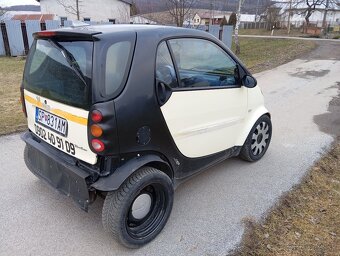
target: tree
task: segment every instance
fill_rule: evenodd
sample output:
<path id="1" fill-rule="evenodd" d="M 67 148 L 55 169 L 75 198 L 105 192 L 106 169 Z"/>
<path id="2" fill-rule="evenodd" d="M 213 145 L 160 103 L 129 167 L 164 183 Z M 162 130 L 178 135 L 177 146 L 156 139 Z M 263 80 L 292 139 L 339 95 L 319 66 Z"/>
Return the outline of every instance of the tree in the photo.
<path id="1" fill-rule="evenodd" d="M 138 8 L 135 2 L 136 1 L 132 1 L 130 9 L 130 15 L 133 16 L 137 15 L 139 12 Z"/>
<path id="2" fill-rule="evenodd" d="M 195 4 L 197 0 L 165 0 L 165 3 L 169 13 L 174 19 L 176 24 L 178 27 L 182 27 L 186 16 L 188 14 Z"/>
<path id="3" fill-rule="evenodd" d="M 242 5 L 244 4 L 245 0 L 239 0 L 238 8 L 236 16 L 237 18 L 235 28 L 234 36 L 234 40 L 236 48 L 236 52 L 235 50 L 236 55 L 240 54 L 240 45 L 238 35 L 240 23 L 241 11 Z"/>
<path id="4" fill-rule="evenodd" d="M 4 15 L 6 13 L 6 9 L 5 9 L 0 6 L 0 16 Z"/>
<path id="5" fill-rule="evenodd" d="M 229 18 L 228 25 L 233 25 L 234 29 L 237 21 L 237 18 L 236 13 L 233 12 L 230 16 Z"/>
<path id="6" fill-rule="evenodd" d="M 65 8 L 65 10 L 67 13 L 75 15 L 77 20 L 80 20 L 80 16 L 81 12 L 80 13 L 81 2 L 83 1 L 79 0 L 57 0 L 57 2 Z"/>
<path id="7" fill-rule="evenodd" d="M 325 0 L 305 0 L 307 7 L 303 12 L 305 15 L 305 19 L 307 27 L 309 26 L 309 19 L 310 17 L 318 6 L 324 5 Z"/>
<path id="8" fill-rule="evenodd" d="M 223 16 L 223 18 L 221 22 L 220 21 L 220 26 L 223 27 L 224 25 L 228 25 L 228 22 L 225 16 Z"/>

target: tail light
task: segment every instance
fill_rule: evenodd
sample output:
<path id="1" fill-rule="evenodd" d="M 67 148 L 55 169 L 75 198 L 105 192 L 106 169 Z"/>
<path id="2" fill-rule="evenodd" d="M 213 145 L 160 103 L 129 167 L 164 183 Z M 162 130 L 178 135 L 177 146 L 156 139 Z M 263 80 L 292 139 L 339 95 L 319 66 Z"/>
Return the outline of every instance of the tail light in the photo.
<path id="1" fill-rule="evenodd" d="M 98 152 L 100 152 L 104 151 L 105 147 L 103 142 L 97 139 L 93 139 L 91 142 L 91 144 L 94 150 Z"/>
<path id="2" fill-rule="evenodd" d="M 20 91 L 21 95 L 20 94 L 20 99 L 22 106 L 22 111 L 27 119 L 27 114 L 25 102 L 24 95 L 24 91 L 23 87 L 20 87 Z"/>
<path id="3" fill-rule="evenodd" d="M 102 120 L 103 117 L 101 112 L 98 110 L 93 110 L 91 113 L 91 118 L 93 122 L 98 123 Z"/>
<path id="4" fill-rule="evenodd" d="M 103 132 L 102 128 L 98 125 L 96 124 L 91 125 L 91 128 L 90 128 L 92 136 L 96 137 L 100 137 L 103 133 Z"/>
<path id="5" fill-rule="evenodd" d="M 56 36 L 56 32 L 54 31 L 40 31 L 42 32 L 37 32 L 37 35 L 40 37 L 49 37 Z"/>
<path id="6" fill-rule="evenodd" d="M 91 106 L 88 116 L 88 124 L 87 128 L 88 132 L 88 143 L 91 150 L 93 152 L 100 156 L 108 156 L 117 155 L 119 152 L 118 135 L 116 119 L 116 115 L 114 101 L 110 100 L 105 102 L 95 103 Z"/>
<path id="7" fill-rule="evenodd" d="M 98 123 L 99 123 L 103 120 L 103 116 L 101 112 L 98 110 L 92 110 L 90 114 L 91 119 L 94 124 L 93 123 L 90 127 L 90 132 L 93 137 L 96 137 L 91 140 L 91 145 L 94 151 L 99 152 L 100 152 L 104 151 L 105 147 L 104 143 L 100 139 L 100 138 L 103 134 L 103 131 L 101 127 Z"/>

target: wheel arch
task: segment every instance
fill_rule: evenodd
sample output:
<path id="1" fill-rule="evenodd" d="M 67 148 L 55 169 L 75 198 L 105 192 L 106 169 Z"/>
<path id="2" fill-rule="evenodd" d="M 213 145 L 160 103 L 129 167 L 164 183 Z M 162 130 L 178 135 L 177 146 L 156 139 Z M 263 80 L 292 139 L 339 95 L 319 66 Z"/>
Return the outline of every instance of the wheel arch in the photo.
<path id="1" fill-rule="evenodd" d="M 267 109 L 263 106 L 261 106 L 254 111 L 250 112 L 246 118 L 249 121 L 246 121 L 244 127 L 237 140 L 236 143 L 237 146 L 243 146 L 243 145 L 247 138 L 253 126 L 256 122 L 261 116 L 266 115 L 270 118 L 271 118 L 271 115 Z"/>
<path id="2" fill-rule="evenodd" d="M 156 155 L 143 155 L 145 156 L 136 157 L 129 160 L 121 166 L 116 169 L 112 174 L 106 177 L 101 178 L 90 186 L 90 187 L 100 191 L 106 192 L 116 190 L 120 187 L 122 183 L 134 173 L 144 166 L 147 166 L 155 168 L 165 173 L 173 182 L 174 175 L 173 171 L 169 163 L 161 158 L 160 156 Z"/>

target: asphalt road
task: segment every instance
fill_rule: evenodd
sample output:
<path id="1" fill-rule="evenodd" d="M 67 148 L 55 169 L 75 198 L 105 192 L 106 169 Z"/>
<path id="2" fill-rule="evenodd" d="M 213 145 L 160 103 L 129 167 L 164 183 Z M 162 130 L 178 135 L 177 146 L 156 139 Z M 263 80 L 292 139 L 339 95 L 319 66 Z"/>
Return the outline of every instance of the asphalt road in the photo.
<path id="1" fill-rule="evenodd" d="M 98 199 L 90 208 L 89 213 L 83 212 L 68 198 L 53 191 L 29 172 L 24 165 L 23 156 L 24 143 L 20 141 L 19 135 L 0 137 L 0 175 L 1 179 L 0 192 L 2 200 L 0 211 L 0 255 L 222 255 L 226 255 L 240 240 L 244 230 L 242 219 L 250 217 L 258 219 L 272 207 L 280 196 L 298 182 L 321 153 L 330 146 L 336 133 L 340 136 L 340 107 L 338 95 L 340 87 L 340 43 L 320 42 L 320 47 L 310 55 L 265 72 L 255 74 L 266 98 L 266 104 L 271 112 L 274 126 L 271 146 L 263 159 L 256 163 L 250 164 L 237 159 L 228 160 L 210 169 L 182 185 L 176 190 L 173 211 L 165 229 L 153 242 L 138 250 L 128 250 L 113 241 L 110 235 L 104 232 L 101 225 L 101 208 L 104 200 Z"/>

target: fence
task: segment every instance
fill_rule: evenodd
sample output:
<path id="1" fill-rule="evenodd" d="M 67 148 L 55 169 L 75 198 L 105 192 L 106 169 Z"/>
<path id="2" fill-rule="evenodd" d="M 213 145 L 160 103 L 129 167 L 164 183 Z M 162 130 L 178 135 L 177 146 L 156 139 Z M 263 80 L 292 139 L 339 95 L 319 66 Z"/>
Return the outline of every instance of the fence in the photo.
<path id="1" fill-rule="evenodd" d="M 276 28 L 287 28 L 288 26 L 288 21 L 265 22 L 264 22 L 263 21 L 259 22 L 241 22 L 240 27 L 240 28 L 245 29 L 267 29 L 269 30 L 273 28 L 273 26 Z M 297 28 L 301 29 L 306 25 L 304 20 L 300 20 L 298 21 L 291 21 L 291 28 Z M 323 24 L 323 20 L 320 20 L 316 21 L 311 21 L 309 25 L 311 27 L 315 27 L 322 28 Z M 327 21 L 327 27 L 335 27 L 339 25 L 336 21 Z"/>
<path id="2" fill-rule="evenodd" d="M 33 33 L 43 30 L 47 30 L 56 29 L 61 27 L 60 21 L 56 20 L 47 20 L 43 23 L 40 23 L 40 21 L 33 20 L 29 20 L 22 22 L 15 20 L 11 20 L 0 23 L 0 56 L 6 55 L 9 56 L 15 56 L 26 55 L 33 41 Z M 233 27 L 229 26 L 220 27 L 219 25 L 212 25 L 210 26 L 201 26 L 195 29 L 200 29 L 209 32 L 217 38 L 223 41 L 229 48 L 231 47 Z M 73 25 L 72 21 L 65 21 L 62 27 L 68 27 Z M 96 22 L 92 22 L 89 24 L 97 24 Z M 103 23 L 106 24 L 112 24 L 110 23 Z"/>
<path id="3" fill-rule="evenodd" d="M 6 55 L 9 56 L 18 56 L 27 54 L 30 47 L 33 41 L 33 37 L 32 34 L 39 31 L 49 29 L 55 29 L 60 27 L 59 21 L 50 20 L 44 23 L 40 23 L 40 21 L 32 20 L 28 20 L 23 22 L 16 20 L 8 20 L 0 24 L 0 56 Z M 68 26 L 73 25 L 69 23 Z"/>

